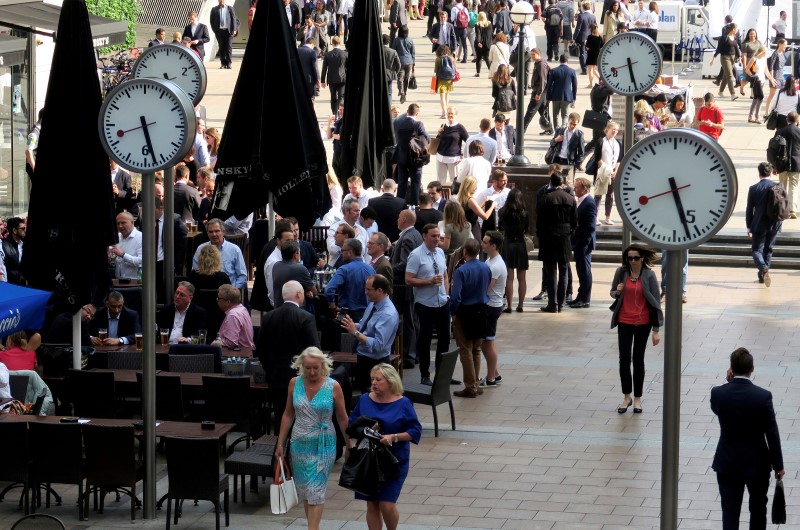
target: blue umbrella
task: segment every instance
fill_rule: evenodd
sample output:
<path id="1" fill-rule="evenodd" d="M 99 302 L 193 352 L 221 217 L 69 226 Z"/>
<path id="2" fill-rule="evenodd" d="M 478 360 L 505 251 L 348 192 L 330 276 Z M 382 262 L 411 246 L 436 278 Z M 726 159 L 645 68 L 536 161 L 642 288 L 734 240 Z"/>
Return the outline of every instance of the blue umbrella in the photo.
<path id="1" fill-rule="evenodd" d="M 52 293 L 35 289 L 28 288 L 0 281 L 0 338 L 4 337 L 25 329 L 39 329 L 43 325 L 47 308 L 47 303 Z"/>

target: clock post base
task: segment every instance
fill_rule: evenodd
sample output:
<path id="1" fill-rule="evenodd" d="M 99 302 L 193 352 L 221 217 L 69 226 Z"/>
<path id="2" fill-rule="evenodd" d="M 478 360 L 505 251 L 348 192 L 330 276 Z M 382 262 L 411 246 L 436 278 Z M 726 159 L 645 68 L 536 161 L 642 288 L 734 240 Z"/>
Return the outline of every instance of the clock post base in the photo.
<path id="1" fill-rule="evenodd" d="M 531 165 L 530 161 L 525 155 L 521 154 L 515 154 L 506 162 L 505 166 L 516 167 L 522 167 Z"/>

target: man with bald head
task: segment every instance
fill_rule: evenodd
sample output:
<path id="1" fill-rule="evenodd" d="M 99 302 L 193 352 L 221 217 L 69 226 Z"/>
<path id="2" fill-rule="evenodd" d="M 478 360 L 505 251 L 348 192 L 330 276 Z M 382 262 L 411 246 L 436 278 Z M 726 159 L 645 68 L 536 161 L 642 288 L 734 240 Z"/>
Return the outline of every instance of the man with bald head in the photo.
<path id="1" fill-rule="evenodd" d="M 286 404 L 289 382 L 297 373 L 291 368 L 292 360 L 306 348 L 312 346 L 319 347 L 318 335 L 314 317 L 302 308 L 304 304 L 304 289 L 300 283 L 292 280 L 285 283 L 282 288 L 281 293 L 284 303 L 271 312 L 265 313 L 262 319 L 256 350 L 266 373 L 274 410 L 275 432 L 280 432 L 280 424 Z"/>
<path id="2" fill-rule="evenodd" d="M 399 213 L 397 227 L 399 231 L 399 236 L 396 242 L 392 245 L 393 249 L 391 260 L 394 280 L 394 302 L 396 307 L 403 315 L 403 340 L 404 368 L 413 368 L 416 363 L 416 337 L 420 326 L 414 311 L 414 298 L 412 290 L 407 288 L 404 281 L 408 256 L 411 252 L 422 244 L 422 236 L 414 227 L 416 216 L 413 210 L 406 209 Z"/>
<path id="3" fill-rule="evenodd" d="M 119 232 L 119 243 L 110 248 L 110 252 L 114 254 L 115 275 L 117 279 L 137 279 L 139 267 L 141 267 L 142 259 L 142 234 L 134 226 L 134 220 L 132 215 L 128 212 L 122 212 L 116 216 L 116 225 Z"/>

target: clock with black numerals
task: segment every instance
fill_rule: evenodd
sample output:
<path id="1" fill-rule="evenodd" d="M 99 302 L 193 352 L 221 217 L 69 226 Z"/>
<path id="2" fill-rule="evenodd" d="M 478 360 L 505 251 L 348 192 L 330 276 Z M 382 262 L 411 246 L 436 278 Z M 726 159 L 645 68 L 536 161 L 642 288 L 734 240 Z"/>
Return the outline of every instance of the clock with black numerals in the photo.
<path id="1" fill-rule="evenodd" d="M 600 75 L 604 82 L 614 93 L 627 96 L 640 94 L 650 89 L 655 83 L 661 73 L 662 63 L 662 54 L 659 45 L 650 37 L 644 33 L 630 31 L 615 36 L 605 43 L 599 54 L 597 65 Z"/>
<path id="2" fill-rule="evenodd" d="M 195 105 L 200 102 L 205 93 L 207 81 L 205 66 L 194 51 L 182 45 L 164 44 L 147 48 L 138 58 L 133 67 L 132 74 L 133 78 L 154 79 L 165 79 L 178 85 L 190 98 Z"/>
<path id="3" fill-rule="evenodd" d="M 170 81 L 151 79 L 132 79 L 117 86 L 108 94 L 101 107 L 98 119 L 98 126 L 101 140 L 107 153 L 123 168 L 140 173 L 150 173 L 173 165 L 182 160 L 192 147 L 195 138 L 197 125 L 193 104 L 184 91 Z"/>
<path id="4" fill-rule="evenodd" d="M 617 173 L 615 196 L 618 210 L 625 223 L 639 239 L 659 248 L 674 250 L 688 249 L 706 241 L 716 234 L 728 220 L 736 203 L 738 188 L 736 172 L 731 159 L 715 140 L 696 130 L 682 128 L 663 131 L 640 140 L 626 154 Z"/>

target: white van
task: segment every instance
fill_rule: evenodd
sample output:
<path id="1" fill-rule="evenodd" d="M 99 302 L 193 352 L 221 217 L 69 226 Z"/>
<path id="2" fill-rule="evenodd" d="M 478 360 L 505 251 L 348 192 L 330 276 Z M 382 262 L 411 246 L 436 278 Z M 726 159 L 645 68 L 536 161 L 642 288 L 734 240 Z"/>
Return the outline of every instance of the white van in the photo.
<path id="1" fill-rule="evenodd" d="M 658 2 L 660 12 L 657 39 L 657 43 L 669 50 L 674 40 L 679 45 L 682 40 L 696 37 L 703 35 L 710 38 L 709 16 L 707 10 L 699 5 L 687 5 L 681 0 L 667 0 Z M 702 46 L 708 46 L 708 42 L 704 40 Z"/>

